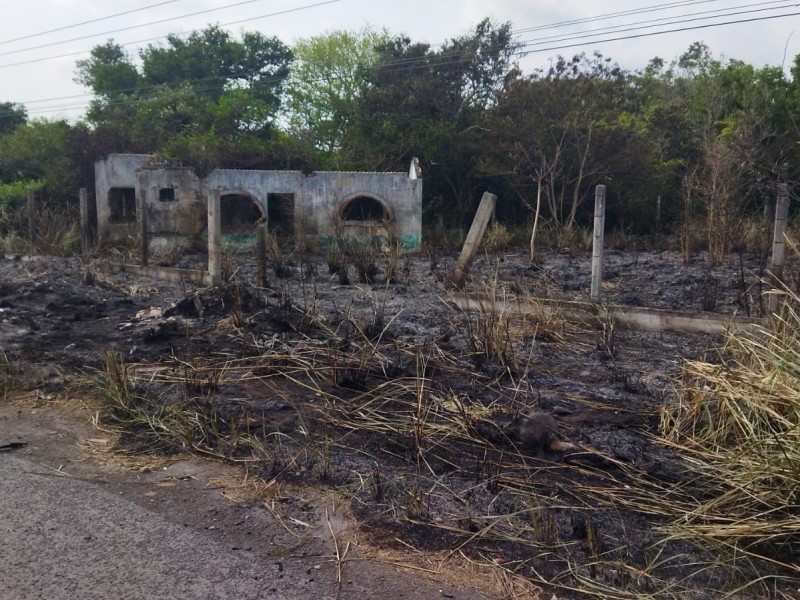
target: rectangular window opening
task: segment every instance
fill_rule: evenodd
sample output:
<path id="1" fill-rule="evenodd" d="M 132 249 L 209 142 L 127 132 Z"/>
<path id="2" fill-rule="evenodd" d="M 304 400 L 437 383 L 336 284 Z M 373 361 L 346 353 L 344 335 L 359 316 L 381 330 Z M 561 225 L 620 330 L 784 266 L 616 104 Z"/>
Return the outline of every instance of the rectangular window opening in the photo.
<path id="1" fill-rule="evenodd" d="M 160 188 L 159 193 L 159 202 L 172 202 L 176 200 L 175 191 L 175 187 L 163 187 L 165 188 Z"/>

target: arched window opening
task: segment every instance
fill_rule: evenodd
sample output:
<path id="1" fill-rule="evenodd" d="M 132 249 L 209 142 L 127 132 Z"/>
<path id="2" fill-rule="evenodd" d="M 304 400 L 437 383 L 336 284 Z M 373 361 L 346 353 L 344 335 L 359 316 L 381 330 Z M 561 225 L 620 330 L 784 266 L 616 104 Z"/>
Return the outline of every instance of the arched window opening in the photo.
<path id="1" fill-rule="evenodd" d="M 357 196 L 349 201 L 342 209 L 341 213 L 341 217 L 344 222 L 384 222 L 390 219 L 389 213 L 382 203 L 373 197 L 367 196 Z"/>
<path id="2" fill-rule="evenodd" d="M 241 194 L 232 193 L 221 195 L 221 214 L 220 214 L 222 234 L 255 234 L 257 223 L 263 219 L 263 215 L 256 202 L 252 197 Z"/>

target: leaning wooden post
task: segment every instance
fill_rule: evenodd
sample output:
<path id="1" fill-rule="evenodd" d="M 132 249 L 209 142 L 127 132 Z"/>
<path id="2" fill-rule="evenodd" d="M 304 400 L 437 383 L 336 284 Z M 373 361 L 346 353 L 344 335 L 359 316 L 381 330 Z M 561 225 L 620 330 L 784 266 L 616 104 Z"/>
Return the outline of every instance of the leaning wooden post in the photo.
<path id="1" fill-rule="evenodd" d="M 221 197 L 217 190 L 212 190 L 208 192 L 207 204 L 208 220 L 208 272 L 210 285 L 215 286 L 221 285 L 222 281 L 222 262 L 221 239 Z"/>
<path id="2" fill-rule="evenodd" d="M 27 193 L 27 205 L 28 227 L 29 249 L 29 253 L 32 257 L 36 253 L 35 236 L 35 190 L 29 189 Z"/>
<path id="3" fill-rule="evenodd" d="M 479 245 L 491 218 L 495 210 L 497 196 L 489 192 L 485 192 L 483 196 L 469 231 L 457 264 L 452 274 L 451 281 L 457 287 L 461 288 L 464 284 L 473 260 L 478 250 Z"/>
<path id="4" fill-rule="evenodd" d="M 139 189 L 138 205 L 139 229 L 141 247 L 140 250 L 142 267 L 147 267 L 149 262 L 149 248 L 147 210 L 147 195 L 145 189 Z"/>
<path id="5" fill-rule="evenodd" d="M 88 197 L 86 188 L 80 188 L 79 193 L 80 220 L 81 232 L 81 249 L 83 253 L 88 252 L 90 238 L 88 204 Z"/>
<path id="6" fill-rule="evenodd" d="M 771 264 L 772 292 L 768 294 L 768 313 L 775 314 L 779 313 L 780 300 L 778 290 L 782 288 L 783 270 L 785 259 L 785 234 L 788 216 L 789 195 L 787 184 L 779 184 L 775 213 L 775 220 Z"/>
<path id="7" fill-rule="evenodd" d="M 595 195 L 594 232 L 593 242 L 592 267 L 590 299 L 594 302 L 600 302 L 602 293 L 602 270 L 604 238 L 605 207 L 606 201 L 606 185 L 597 185 Z"/>

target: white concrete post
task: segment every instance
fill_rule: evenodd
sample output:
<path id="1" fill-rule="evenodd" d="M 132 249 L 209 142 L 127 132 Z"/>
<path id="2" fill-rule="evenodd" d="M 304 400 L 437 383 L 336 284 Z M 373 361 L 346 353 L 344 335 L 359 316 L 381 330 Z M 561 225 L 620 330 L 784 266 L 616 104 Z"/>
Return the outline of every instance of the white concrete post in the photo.
<path id="1" fill-rule="evenodd" d="M 604 238 L 605 207 L 606 199 L 606 185 L 597 185 L 596 189 L 595 198 L 594 228 L 591 284 L 590 299 L 594 302 L 600 302 L 602 293 L 602 270 Z"/>
<path id="2" fill-rule="evenodd" d="M 138 220 L 141 248 L 140 247 L 141 258 L 141 266 L 144 267 L 148 266 L 149 258 L 148 220 L 147 217 L 147 194 L 145 188 L 139 188 L 137 203 Z"/>
<path id="3" fill-rule="evenodd" d="M 778 313 L 780 304 L 779 294 L 774 293 L 782 287 L 783 270 L 785 259 L 785 233 L 787 224 L 789 199 L 788 185 L 784 183 L 779 185 L 778 194 L 775 212 L 775 219 L 771 265 L 771 270 L 773 293 L 768 294 L 768 312 L 772 314 Z"/>
<path id="4" fill-rule="evenodd" d="M 208 272 L 210 285 L 215 286 L 221 285 L 222 281 L 222 259 L 221 236 L 221 197 L 218 190 L 210 190 L 207 197 L 208 209 Z"/>

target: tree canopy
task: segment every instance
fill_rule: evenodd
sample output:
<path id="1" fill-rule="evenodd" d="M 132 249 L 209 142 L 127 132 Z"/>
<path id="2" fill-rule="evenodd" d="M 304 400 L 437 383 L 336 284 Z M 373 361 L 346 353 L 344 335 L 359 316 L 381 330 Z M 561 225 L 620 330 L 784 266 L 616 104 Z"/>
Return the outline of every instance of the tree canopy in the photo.
<path id="1" fill-rule="evenodd" d="M 518 49 L 510 24 L 484 20 L 463 35 L 435 46 L 381 30 L 336 31 L 295 41 L 293 47 L 257 31 L 234 35 L 216 25 L 185 35 L 171 35 L 132 54 L 112 39 L 94 47 L 88 58 L 77 61 L 75 80 L 90 89 L 94 99 L 81 123 L 28 118 L 22 105 L 0 102 L 0 182 L 40 181 L 58 197 L 68 197 L 70 185 L 91 186 L 93 160 L 111 152 L 155 152 L 195 166 L 201 172 L 215 167 L 394 170 L 406 170 L 412 157 L 419 157 L 424 179 L 425 222 L 462 226 L 486 189 L 502 193 L 499 217 L 521 224 L 530 220 L 537 195 L 542 201 L 542 218 L 555 228 L 568 229 L 587 224 L 594 185 L 608 185 L 609 224 L 643 232 L 652 230 L 655 199 L 662 198 L 664 227 L 675 226 L 684 210 L 752 212 L 763 206 L 777 182 L 797 179 L 800 108 L 800 56 L 788 71 L 776 66 L 755 67 L 740 60 L 716 58 L 707 46 L 697 42 L 671 61 L 655 56 L 639 70 L 625 70 L 597 52 L 553 57 L 548 67 L 524 74 L 516 64 Z"/>

